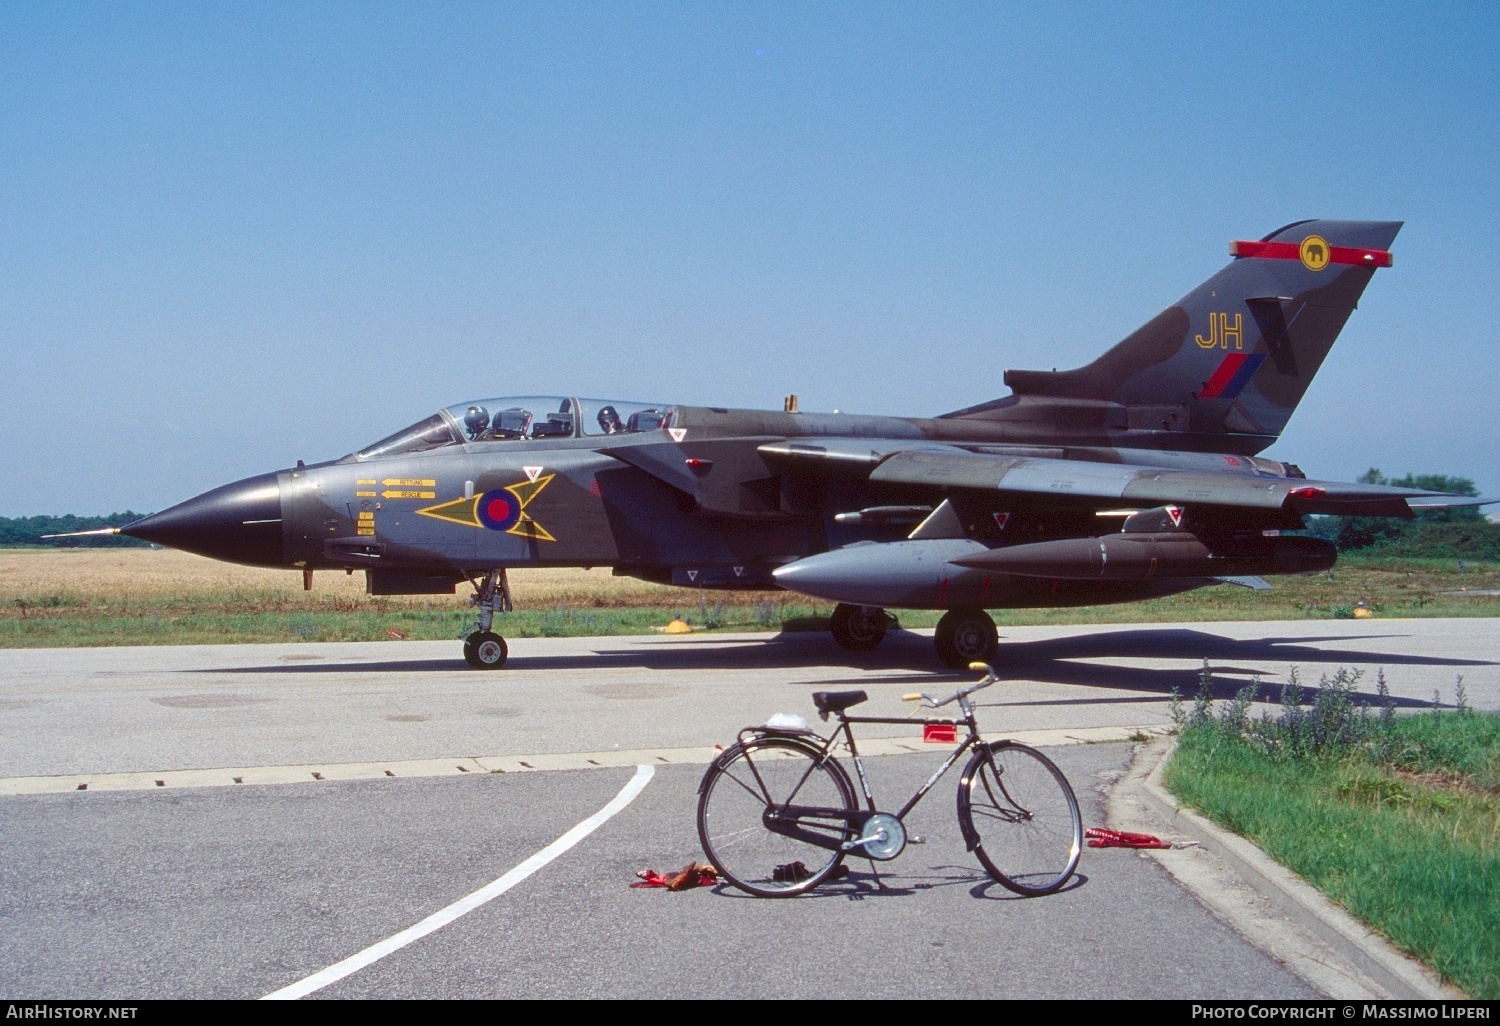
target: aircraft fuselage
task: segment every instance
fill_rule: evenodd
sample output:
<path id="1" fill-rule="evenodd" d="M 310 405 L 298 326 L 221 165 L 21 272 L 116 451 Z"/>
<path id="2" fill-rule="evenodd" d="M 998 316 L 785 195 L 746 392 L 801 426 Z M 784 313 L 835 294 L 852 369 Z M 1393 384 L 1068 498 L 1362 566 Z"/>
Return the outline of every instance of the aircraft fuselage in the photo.
<path id="1" fill-rule="evenodd" d="M 607 566 L 621 574 L 696 588 L 783 588 L 834 602 L 833 635 L 847 648 L 874 647 L 889 624 L 883 607 L 944 609 L 935 644 L 950 666 L 994 652 L 995 629 L 984 609 L 1124 602 L 1222 582 L 1266 587 L 1259 574 L 1312 572 L 1333 565 L 1331 544 L 1281 533 L 1302 529 L 1306 513 L 1413 517 L 1411 503 L 1469 501 L 1412 489 L 1308 480 L 1297 467 L 1256 456 L 1278 436 L 1378 267 L 1389 267 L 1396 222 L 1308 221 L 1285 226 L 1258 241 L 1235 241 L 1231 263 L 1091 363 L 1069 371 L 1006 371 L 1012 394 L 934 418 L 742 410 L 552 397 L 509 397 L 452 406 L 338 461 L 289 469 L 224 486 L 125 527 L 123 533 L 222 559 L 305 570 L 364 570 L 373 594 L 439 594 L 473 581 L 480 615 L 465 652 L 476 667 L 503 664 L 504 643 L 490 631 L 492 616 L 511 606 L 504 571 L 522 567 Z"/>

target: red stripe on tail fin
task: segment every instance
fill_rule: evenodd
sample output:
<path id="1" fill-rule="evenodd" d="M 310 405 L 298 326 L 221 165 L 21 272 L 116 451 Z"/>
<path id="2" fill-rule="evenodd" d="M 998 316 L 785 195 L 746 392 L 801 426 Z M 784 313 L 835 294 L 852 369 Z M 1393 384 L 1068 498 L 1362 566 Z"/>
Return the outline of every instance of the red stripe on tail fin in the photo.
<path id="1" fill-rule="evenodd" d="M 1220 397 L 1247 358 L 1248 354 L 1242 353 L 1232 353 L 1226 356 L 1214 373 L 1201 390 L 1197 393 L 1197 397 L 1201 399 Z"/>
<path id="2" fill-rule="evenodd" d="M 1285 242 L 1242 241 L 1237 240 L 1230 243 L 1230 251 L 1233 256 L 1273 259 L 1301 260 L 1301 248 L 1298 244 Z M 1391 267 L 1393 263 L 1393 254 L 1387 250 L 1334 246 L 1328 246 L 1328 262 L 1334 264 L 1379 267 Z"/>

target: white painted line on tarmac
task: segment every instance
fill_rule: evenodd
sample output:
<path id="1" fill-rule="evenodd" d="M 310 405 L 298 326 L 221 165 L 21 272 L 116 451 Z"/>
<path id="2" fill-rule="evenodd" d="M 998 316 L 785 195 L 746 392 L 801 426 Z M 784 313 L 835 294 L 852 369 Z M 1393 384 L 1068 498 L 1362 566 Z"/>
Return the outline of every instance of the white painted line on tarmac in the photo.
<path id="1" fill-rule="evenodd" d="M 368 966 L 394 952 L 436 931 L 503 894 L 573 847 L 627 806 L 642 792 L 654 775 L 651 765 L 640 765 L 631 779 L 611 801 L 593 815 L 579 823 L 556 840 L 493 882 L 398 933 L 302 980 L 264 996 L 262 1000 L 294 1000 L 311 994 Z"/>

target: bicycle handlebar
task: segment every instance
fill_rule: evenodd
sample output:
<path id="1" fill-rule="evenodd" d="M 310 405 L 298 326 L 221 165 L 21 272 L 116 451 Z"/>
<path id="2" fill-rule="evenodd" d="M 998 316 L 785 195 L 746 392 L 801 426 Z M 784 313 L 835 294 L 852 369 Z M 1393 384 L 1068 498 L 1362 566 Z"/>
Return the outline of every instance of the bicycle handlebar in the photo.
<path id="1" fill-rule="evenodd" d="M 925 693 L 908 693 L 901 696 L 903 701 L 918 701 L 928 708 L 939 708 L 984 688 L 998 681 L 998 676 L 995 670 L 988 664 L 978 661 L 969 663 L 968 670 L 973 671 L 983 671 L 986 676 L 977 683 L 959 690 L 940 701 Z"/>

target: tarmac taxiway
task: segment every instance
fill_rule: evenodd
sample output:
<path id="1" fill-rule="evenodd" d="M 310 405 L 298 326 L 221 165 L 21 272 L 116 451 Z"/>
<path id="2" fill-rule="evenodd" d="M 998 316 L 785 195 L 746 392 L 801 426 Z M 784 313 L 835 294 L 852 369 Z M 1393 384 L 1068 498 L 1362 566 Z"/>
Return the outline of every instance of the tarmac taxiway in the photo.
<path id="1" fill-rule="evenodd" d="M 811 690 L 865 688 L 871 713 L 903 711 L 901 692 L 950 690 L 969 676 L 940 670 L 924 632 L 894 634 L 881 650 L 854 658 L 818 634 L 515 640 L 508 668 L 487 674 L 465 668 L 453 642 L 0 651 L 0 716 L 0 992 L 9 997 L 251 997 L 269 994 L 390 937 L 511 872 L 606 806 L 645 764 L 654 772 L 638 796 L 568 850 L 485 905 L 319 991 L 316 996 L 899 996 L 1298 997 L 1318 992 L 1206 910 L 1157 863 L 1129 850 L 1086 851 L 1075 885 L 1050 898 L 1021 900 L 988 881 L 959 839 L 946 779 L 913 814 L 912 830 L 930 838 L 874 874 L 860 861 L 849 878 L 798 901 L 758 901 L 726 889 L 673 893 L 627 888 L 638 869 L 672 869 L 700 856 L 693 820 L 696 783 L 715 746 L 778 710 L 811 717 Z M 1500 634 L 1492 620 L 1370 620 L 1008 629 L 1001 668 L 1010 679 L 981 696 L 980 719 L 989 736 L 1024 736 L 1047 748 L 1075 784 L 1088 826 L 1104 824 L 1106 794 L 1130 763 L 1131 745 L 1107 742 L 1166 726 L 1172 688 L 1190 697 L 1207 659 L 1223 698 L 1253 679 L 1271 701 L 1294 666 L 1305 689 L 1340 668 L 1360 671 L 1359 692 L 1372 700 L 1380 671 L 1400 705 L 1452 704 L 1459 675 L 1470 706 L 1500 709 Z M 940 760 L 942 750 L 893 727 L 870 762 L 878 797 L 905 798 Z"/>

